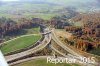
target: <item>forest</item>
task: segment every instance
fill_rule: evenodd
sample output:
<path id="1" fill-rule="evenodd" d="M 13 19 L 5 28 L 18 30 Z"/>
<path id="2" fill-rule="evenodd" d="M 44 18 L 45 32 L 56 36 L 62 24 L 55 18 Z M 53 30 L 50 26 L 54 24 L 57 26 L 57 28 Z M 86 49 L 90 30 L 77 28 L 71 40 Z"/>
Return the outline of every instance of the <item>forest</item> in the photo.
<path id="1" fill-rule="evenodd" d="M 89 51 L 87 52 L 93 53 L 99 55 L 100 55 L 99 48 L 100 50 L 100 13 L 84 13 L 82 14 L 78 14 L 70 19 L 72 20 L 71 21 L 75 22 L 79 22 L 83 23 L 83 26 L 66 26 L 63 28 L 67 31 L 71 31 L 69 32 L 73 33 L 73 37 L 69 40 L 66 40 L 72 44 L 70 45 L 75 45 L 73 46 L 83 51 Z"/>

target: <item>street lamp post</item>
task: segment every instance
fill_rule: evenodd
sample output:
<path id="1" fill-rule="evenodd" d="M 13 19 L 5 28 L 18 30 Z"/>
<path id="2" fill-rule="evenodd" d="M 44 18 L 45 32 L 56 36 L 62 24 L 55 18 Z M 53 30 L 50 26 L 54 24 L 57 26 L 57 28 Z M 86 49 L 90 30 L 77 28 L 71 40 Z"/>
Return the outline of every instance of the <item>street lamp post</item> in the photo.
<path id="1" fill-rule="evenodd" d="M 0 66 L 8 66 L 7 62 L 4 57 L 1 51 L 0 52 Z"/>

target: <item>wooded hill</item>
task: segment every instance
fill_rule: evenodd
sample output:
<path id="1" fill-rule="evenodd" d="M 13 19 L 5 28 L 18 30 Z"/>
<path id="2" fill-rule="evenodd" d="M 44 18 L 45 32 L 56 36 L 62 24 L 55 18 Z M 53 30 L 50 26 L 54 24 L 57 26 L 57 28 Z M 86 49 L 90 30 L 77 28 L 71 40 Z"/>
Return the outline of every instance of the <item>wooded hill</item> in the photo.
<path id="1" fill-rule="evenodd" d="M 74 17 L 72 18 L 73 22 L 79 22 L 83 23 L 83 26 L 77 27 L 79 26 L 65 26 L 66 31 L 71 31 L 69 32 L 73 33 L 74 36 L 73 36 L 71 40 L 68 41 L 72 43 L 73 46 L 73 43 L 75 47 L 82 50 L 83 51 L 84 51 L 98 50 L 99 49 L 96 49 L 100 47 L 100 13 L 87 13 L 89 14 L 85 13 L 83 14 L 78 14 Z M 95 51 L 94 53 L 93 51 L 94 55 L 96 53 L 99 55 L 100 55 L 100 52 Z"/>

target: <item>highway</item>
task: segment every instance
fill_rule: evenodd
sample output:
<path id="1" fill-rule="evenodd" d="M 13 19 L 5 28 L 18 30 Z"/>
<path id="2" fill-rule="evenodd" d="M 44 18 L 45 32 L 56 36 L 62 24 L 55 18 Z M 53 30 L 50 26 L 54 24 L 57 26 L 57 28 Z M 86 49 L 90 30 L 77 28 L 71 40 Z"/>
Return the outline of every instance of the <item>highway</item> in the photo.
<path id="1" fill-rule="evenodd" d="M 5 57 L 7 61 L 7 62 L 20 58 L 31 54 L 41 50 L 48 45 L 51 40 L 51 36 L 50 31 L 48 34 L 44 35 L 44 40 L 42 42 L 41 41 L 39 45 L 34 48 L 30 49 L 26 51 L 25 51 L 15 54 L 7 56 L 5 56 Z"/>
<path id="2" fill-rule="evenodd" d="M 61 55 L 65 58 L 67 58 L 74 59 L 76 64 L 78 64 L 82 66 L 95 66 L 95 65 L 86 63 L 82 62 L 84 63 L 80 63 L 83 61 L 78 58 L 75 58 L 73 55 L 69 54 L 65 55 L 67 54 L 63 53 L 57 49 L 52 45 L 51 46 L 52 50 L 53 50 Z"/>
<path id="3" fill-rule="evenodd" d="M 77 53 L 62 43 L 58 38 L 54 32 L 54 30 L 52 30 L 52 39 L 60 46 L 71 54 L 79 57 L 80 55 L 81 57 L 81 55 Z"/>
<path id="4" fill-rule="evenodd" d="M 65 50 L 71 54 L 69 55 L 73 55 L 69 57 L 74 57 L 72 56 L 74 56 L 77 61 L 80 62 L 81 60 L 82 59 L 76 57 L 85 57 L 81 55 L 76 52 L 70 48 L 65 45 L 59 40 L 54 31 L 54 28 L 52 31 L 52 39 L 60 46 Z M 97 66 L 99 64 L 96 62 L 94 63 L 84 63 L 84 66 Z M 57 52 L 65 57 L 67 57 L 69 56 L 67 56 L 53 47 L 52 45 L 51 48 Z"/>
<path id="5" fill-rule="evenodd" d="M 51 49 L 63 56 L 67 58 L 68 56 L 65 55 L 65 54 L 58 50 L 52 45 L 51 46 L 50 45 Z"/>
<path id="6" fill-rule="evenodd" d="M 81 61 L 79 58 L 76 58 L 78 57 L 85 57 L 81 55 L 76 52 L 62 43 L 58 38 L 55 33 L 53 29 L 51 30 L 48 28 L 47 27 L 44 31 L 44 33 L 40 33 L 44 35 L 44 40 L 42 42 L 41 41 L 39 45 L 33 48 L 26 51 L 25 51 L 15 54 L 7 56 L 5 56 L 6 60 L 9 62 L 10 61 L 24 57 L 37 52 L 41 50 L 47 46 L 53 39 L 56 43 L 57 44 L 65 50 L 65 51 L 70 53 L 70 55 L 65 55 L 67 54 L 63 53 L 52 46 L 52 43 L 50 46 L 52 49 L 64 57 L 71 58 L 73 57 L 71 56 L 73 56 L 77 57 L 75 58 L 78 62 Z M 85 66 L 96 66 L 94 64 L 84 63 L 86 64 L 82 64 Z M 19 62 L 26 59 L 21 59 L 23 60 L 18 60 L 17 62 Z M 16 62 L 14 62 L 10 64 L 16 63 Z M 52 40 L 51 41 L 51 39 L 52 39 Z"/>
<path id="7" fill-rule="evenodd" d="M 8 65 L 11 65 L 9 66 L 13 65 L 18 64 L 23 62 L 32 60 L 37 59 L 35 60 L 40 59 L 47 59 L 47 57 L 53 57 L 51 56 L 35 56 L 37 57 L 32 57 L 24 59 L 14 62 Z"/>

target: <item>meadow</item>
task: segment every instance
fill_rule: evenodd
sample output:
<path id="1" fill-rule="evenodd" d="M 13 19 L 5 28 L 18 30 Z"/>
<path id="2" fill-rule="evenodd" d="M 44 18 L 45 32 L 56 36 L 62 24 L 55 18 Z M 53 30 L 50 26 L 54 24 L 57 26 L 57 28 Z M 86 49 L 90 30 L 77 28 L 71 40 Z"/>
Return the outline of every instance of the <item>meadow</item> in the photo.
<path id="1" fill-rule="evenodd" d="M 46 59 L 35 59 L 37 60 L 32 60 L 20 63 L 21 64 L 13 65 L 16 66 L 43 66 L 41 65 L 46 66 L 80 66 L 77 64 L 73 64 L 61 63 L 56 64 L 52 63 L 47 63 Z"/>
<path id="2" fill-rule="evenodd" d="M 23 36 L 18 38 L 14 40 L 12 40 L 8 42 L 4 43 L 5 44 L 1 47 L 1 51 L 4 53 L 2 54 L 6 54 L 10 52 L 18 50 L 29 47 L 30 46 L 34 44 L 35 44 L 35 42 L 39 40 L 41 36 L 39 35 L 29 35 L 27 36 Z"/>

